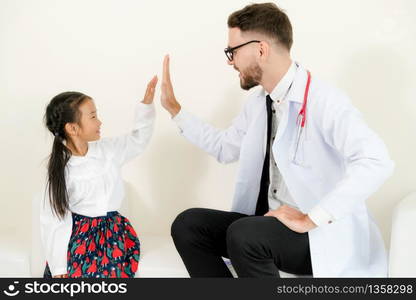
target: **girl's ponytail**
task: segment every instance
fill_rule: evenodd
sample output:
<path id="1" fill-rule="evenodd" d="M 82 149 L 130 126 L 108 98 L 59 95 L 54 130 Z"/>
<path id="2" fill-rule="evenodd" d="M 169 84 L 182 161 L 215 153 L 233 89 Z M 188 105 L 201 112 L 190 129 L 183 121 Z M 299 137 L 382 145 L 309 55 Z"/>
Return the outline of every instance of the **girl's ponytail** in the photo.
<path id="1" fill-rule="evenodd" d="M 65 179 L 65 168 L 71 156 L 71 154 L 67 147 L 63 144 L 63 140 L 57 135 L 55 135 L 53 143 L 52 150 L 49 160 L 48 165 L 48 190 L 49 198 L 51 201 L 51 206 L 56 214 L 58 216 L 62 218 L 64 217 L 68 208 L 68 198 Z"/>
<path id="2" fill-rule="evenodd" d="M 63 218 L 68 210 L 69 206 L 65 177 L 65 168 L 71 156 L 70 150 L 66 147 L 64 143 L 68 138 L 65 129 L 65 124 L 79 122 L 80 114 L 78 109 L 80 104 L 85 100 L 90 98 L 82 93 L 74 92 L 66 92 L 58 95 L 53 98 L 47 107 L 45 117 L 46 128 L 54 135 L 54 139 L 52 149 L 48 163 L 48 172 L 47 179 L 48 193 L 52 210 L 59 218 Z"/>

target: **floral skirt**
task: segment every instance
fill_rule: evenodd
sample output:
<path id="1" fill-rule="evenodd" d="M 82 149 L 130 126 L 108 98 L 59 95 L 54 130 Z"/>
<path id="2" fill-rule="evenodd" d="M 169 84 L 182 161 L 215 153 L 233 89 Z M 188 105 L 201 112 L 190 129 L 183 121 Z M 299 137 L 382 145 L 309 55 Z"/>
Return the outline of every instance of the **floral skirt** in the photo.
<path id="1" fill-rule="evenodd" d="M 119 214 L 116 210 L 112 212 L 108 212 L 106 216 L 92 217 L 83 216 L 78 214 L 72 213 L 73 224 L 71 237 L 68 245 L 67 268 L 67 274 L 69 278 L 134 278 L 136 272 L 138 268 L 140 253 L 140 243 L 136 233 L 133 228 L 128 219 Z M 44 274 L 45 279 L 52 277 L 47 263 Z"/>

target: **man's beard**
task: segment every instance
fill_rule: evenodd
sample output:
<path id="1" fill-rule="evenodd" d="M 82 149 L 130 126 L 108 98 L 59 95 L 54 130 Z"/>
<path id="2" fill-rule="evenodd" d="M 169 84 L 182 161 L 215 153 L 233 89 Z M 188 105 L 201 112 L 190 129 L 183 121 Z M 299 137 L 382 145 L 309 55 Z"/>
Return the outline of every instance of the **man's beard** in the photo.
<path id="1" fill-rule="evenodd" d="M 241 73 L 240 84 L 241 88 L 245 90 L 248 90 L 254 87 L 259 85 L 262 77 L 263 72 L 259 66 L 258 64 L 254 63 L 252 65 L 247 68 L 244 72 L 239 72 Z"/>

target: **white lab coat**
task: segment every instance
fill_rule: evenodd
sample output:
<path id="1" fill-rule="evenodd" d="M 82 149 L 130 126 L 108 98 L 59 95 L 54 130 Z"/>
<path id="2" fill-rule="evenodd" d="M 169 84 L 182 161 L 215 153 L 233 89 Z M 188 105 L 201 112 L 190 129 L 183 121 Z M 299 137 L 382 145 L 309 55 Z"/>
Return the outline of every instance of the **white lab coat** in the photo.
<path id="1" fill-rule="evenodd" d="M 294 81 L 285 101 L 285 112 L 280 123 L 272 149 L 277 165 L 294 200 L 301 211 L 306 214 L 317 204 L 334 217 L 335 221 L 309 231 L 310 252 L 314 277 L 387 277 L 387 258 L 382 237 L 366 206 L 365 200 L 377 190 L 393 171 L 394 165 L 383 142 L 365 123 L 359 112 L 342 92 L 325 84 L 312 76 L 308 100 L 306 126 L 298 150 L 296 164 L 292 159 L 296 143 L 296 119 L 303 102 L 307 73 L 302 67 L 298 67 Z M 219 130 L 204 122 L 183 110 L 174 118 L 186 138 L 216 158 L 219 162 L 227 163 L 239 160 L 239 167 L 232 207 L 232 211 L 253 215 L 255 211 L 265 152 L 265 137 L 267 116 L 265 101 L 266 92 L 262 89 L 255 92 L 246 102 L 243 110 L 234 120 L 231 126 L 225 130 Z"/>

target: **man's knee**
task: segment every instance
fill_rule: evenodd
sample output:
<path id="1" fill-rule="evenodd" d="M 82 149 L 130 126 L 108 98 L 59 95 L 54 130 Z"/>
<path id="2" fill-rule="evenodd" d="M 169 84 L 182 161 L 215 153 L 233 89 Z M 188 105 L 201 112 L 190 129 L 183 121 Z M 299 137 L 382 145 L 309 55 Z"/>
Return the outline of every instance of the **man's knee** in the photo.
<path id="1" fill-rule="evenodd" d="M 183 236 L 189 235 L 189 234 L 193 228 L 194 229 L 198 222 L 198 215 L 202 214 L 201 213 L 201 208 L 189 208 L 191 209 L 187 209 L 179 214 L 175 219 L 171 226 L 171 235 L 174 239 Z"/>
<path id="2" fill-rule="evenodd" d="M 266 236 L 261 232 L 270 220 L 264 217 L 247 217 L 238 220 L 234 222 L 228 227 L 226 239 L 227 241 L 227 249 L 230 255 L 233 253 L 254 252 L 259 252 L 263 253 L 268 243 Z"/>
<path id="3" fill-rule="evenodd" d="M 237 249 L 243 250 L 252 243 L 254 242 L 255 236 L 255 229 L 253 226 L 252 218 L 246 217 L 247 218 L 242 218 L 234 222 L 228 227 L 226 235 L 227 249 L 233 251 Z"/>

